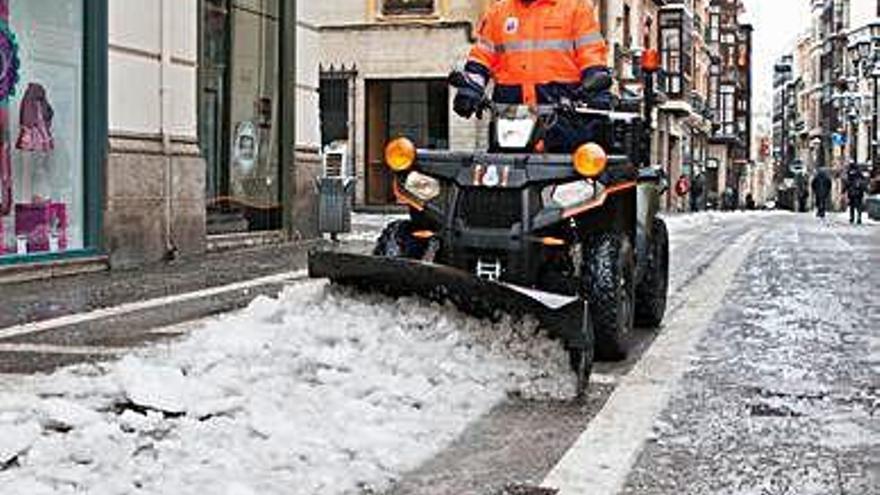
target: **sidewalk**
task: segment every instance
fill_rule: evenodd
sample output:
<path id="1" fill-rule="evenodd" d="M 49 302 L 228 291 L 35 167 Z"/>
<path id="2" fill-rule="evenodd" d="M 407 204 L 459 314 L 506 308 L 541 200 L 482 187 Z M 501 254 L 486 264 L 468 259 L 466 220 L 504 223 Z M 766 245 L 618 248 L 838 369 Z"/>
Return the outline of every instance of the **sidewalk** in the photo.
<path id="1" fill-rule="evenodd" d="M 259 295 L 275 295 L 288 281 L 306 277 L 307 251 L 319 243 L 314 242 L 268 246 L 246 250 L 211 253 L 196 259 L 187 259 L 125 271 L 110 271 L 39 281 L 0 285 L 0 297 L 5 309 L 0 315 L 0 373 L 24 373 L 45 372 L 74 363 L 117 358 L 131 348 L 178 335 L 184 330 L 157 333 L 156 329 L 242 308 Z"/>
<path id="2" fill-rule="evenodd" d="M 148 266 L 138 270 L 109 271 L 39 281 L 0 285 L 0 297 L 6 309 L 0 314 L 0 328 L 81 313 L 128 303 L 169 296 L 221 286 L 278 273 L 305 269 L 308 248 L 314 244 L 286 244 L 246 250 L 211 253 L 197 259 L 188 259 Z"/>

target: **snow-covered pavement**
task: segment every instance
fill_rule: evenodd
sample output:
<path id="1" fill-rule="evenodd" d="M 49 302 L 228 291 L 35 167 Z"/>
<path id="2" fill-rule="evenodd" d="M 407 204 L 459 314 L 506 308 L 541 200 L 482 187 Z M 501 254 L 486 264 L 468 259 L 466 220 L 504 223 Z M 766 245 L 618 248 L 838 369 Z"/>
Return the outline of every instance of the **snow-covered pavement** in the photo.
<path id="1" fill-rule="evenodd" d="M 567 407 L 574 388 L 564 352 L 527 322 L 486 323 L 465 317 L 453 310 L 411 299 L 396 301 L 335 288 L 320 282 L 294 282 L 275 297 L 258 297 L 243 311 L 157 332 L 187 337 L 130 352 L 117 362 L 80 365 L 41 376 L 3 376 L 0 385 L 0 495 L 82 494 L 261 494 L 365 494 L 369 493 L 495 495 L 504 480 L 539 482 L 598 412 L 609 392 L 633 368 L 655 336 L 643 331 L 631 361 L 614 365 L 603 363 L 596 369 L 607 380 L 593 392 L 598 403 L 583 409 Z M 713 400 L 701 378 L 735 376 L 734 367 L 742 368 L 753 385 L 776 395 L 756 395 L 759 412 L 790 409 L 788 384 L 775 379 L 775 362 L 802 373 L 800 349 L 811 335 L 795 333 L 775 344 L 771 334 L 749 330 L 742 341 L 734 339 L 740 326 L 829 324 L 862 325 L 876 317 L 877 299 L 867 298 L 868 320 L 849 320 L 830 310 L 849 303 L 854 290 L 834 283 L 851 260 L 877 260 L 876 225 L 852 231 L 837 216 L 824 223 L 788 213 L 710 213 L 669 217 L 672 242 L 671 321 L 688 321 L 694 291 L 682 290 L 713 275 L 709 270 L 740 237 L 749 233 L 771 244 L 738 272 L 731 296 L 713 295 L 725 304 L 710 344 L 702 343 L 694 357 L 699 359 L 651 437 L 663 440 L 647 446 L 627 484 L 628 493 L 641 493 L 645 485 L 655 486 L 649 493 L 678 493 L 662 487 L 696 485 L 685 470 L 669 469 L 682 458 L 705 474 L 717 464 L 687 456 L 692 451 L 675 448 L 686 436 L 700 439 L 713 456 L 726 455 L 714 436 L 700 436 L 681 424 L 684 420 L 748 438 L 749 432 L 724 421 L 738 418 L 730 413 L 714 419 L 699 415 L 706 403 L 723 409 L 725 402 Z M 862 366 L 859 380 L 876 379 L 876 334 L 863 354 L 834 353 L 850 340 L 841 341 L 816 365 L 845 381 Z M 516 431 L 552 429 L 556 423 L 572 430 L 549 447 L 519 443 L 503 454 L 491 443 L 519 438 Z M 353 241 L 371 240 L 386 219 L 363 218 Z M 791 266 L 794 251 L 803 242 L 812 243 L 802 256 L 819 275 L 801 274 Z M 752 346 L 763 352 L 746 368 L 735 352 Z M 810 309 L 810 281 L 820 284 L 822 304 Z M 847 416 L 836 401 L 827 409 L 797 412 Z M 847 267 L 843 283 L 856 288 L 857 273 Z M 847 390 L 842 381 L 828 395 L 833 398 Z M 689 401 L 688 387 L 699 392 L 702 402 Z M 776 281 L 777 277 L 796 290 L 788 295 Z M 423 466 L 445 473 L 443 480 L 431 476 Z M 595 449 L 619 447 L 611 438 Z M 506 464 L 505 455 L 518 455 L 517 462 Z M 745 304 L 752 312 L 733 313 Z M 827 332 L 817 342 L 831 342 Z"/>
<path id="2" fill-rule="evenodd" d="M 416 300 L 389 301 L 375 297 L 351 294 L 318 281 L 288 287 L 275 299 L 260 297 L 241 313 L 201 323 L 190 338 L 130 355 L 116 363 L 78 366 L 47 376 L 5 380 L 0 393 L 0 467 L 0 494 L 86 493 L 98 495 L 127 494 L 343 494 L 367 487 L 382 488 L 399 474 L 416 466 L 449 443 L 469 424 L 511 393 L 528 396 L 568 398 L 574 389 L 562 350 L 525 323 L 486 324 Z"/>

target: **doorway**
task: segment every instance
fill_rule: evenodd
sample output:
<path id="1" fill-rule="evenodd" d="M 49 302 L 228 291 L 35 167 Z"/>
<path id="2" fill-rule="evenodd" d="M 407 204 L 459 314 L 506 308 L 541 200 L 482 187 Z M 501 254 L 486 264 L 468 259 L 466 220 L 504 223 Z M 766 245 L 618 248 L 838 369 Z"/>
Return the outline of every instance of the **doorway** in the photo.
<path id="1" fill-rule="evenodd" d="M 282 216 L 280 154 L 278 133 L 280 76 L 279 35 L 279 3 L 275 0 L 254 0 L 246 7 L 231 0 L 200 0 L 199 141 L 206 164 L 206 186 L 207 230 L 209 235 L 217 235 L 282 229 Z"/>
<path id="2" fill-rule="evenodd" d="M 384 164 L 384 147 L 389 140 L 398 137 L 407 137 L 422 149 L 449 149 L 449 88 L 444 79 L 428 80 L 374 80 L 366 82 L 366 204 L 374 206 L 391 205 L 396 203 L 393 193 L 393 177 Z"/>

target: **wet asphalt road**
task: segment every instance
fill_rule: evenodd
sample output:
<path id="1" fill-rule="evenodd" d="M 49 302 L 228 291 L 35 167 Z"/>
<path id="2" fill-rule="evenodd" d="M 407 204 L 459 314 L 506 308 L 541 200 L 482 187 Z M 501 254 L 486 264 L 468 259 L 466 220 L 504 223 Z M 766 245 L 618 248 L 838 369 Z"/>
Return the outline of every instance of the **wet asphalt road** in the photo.
<path id="1" fill-rule="evenodd" d="M 823 224 L 804 217 L 764 230 L 755 250 L 739 272 L 723 306 L 697 348 L 691 367 L 659 419 L 627 482 L 623 494 L 732 494 L 783 495 L 880 494 L 880 285 L 880 226 L 853 228 L 838 219 Z"/>
<path id="2" fill-rule="evenodd" d="M 589 494 L 713 494 L 796 495 L 827 494 L 870 495 L 880 493 L 880 323 L 880 224 L 853 228 L 837 217 L 822 223 L 811 217 L 782 214 L 723 217 L 711 224 L 675 231 L 669 320 L 687 321 L 693 295 L 684 289 L 713 274 L 732 254 L 729 249 L 746 236 L 753 238 L 750 251 L 723 296 L 721 304 L 700 337 L 683 379 L 674 385 L 672 398 L 659 416 L 650 418 L 653 428 L 640 439 L 640 451 L 631 465 L 615 467 L 623 471 L 623 485 Z M 401 480 L 391 495 L 437 494 L 500 495 L 509 493 L 542 495 L 556 492 L 538 487 L 547 474 L 599 414 L 616 387 L 614 383 L 625 378 L 655 340 L 656 333 L 642 329 L 632 336 L 633 353 L 625 363 L 600 363 L 596 370 L 605 385 L 594 385 L 590 400 L 582 405 L 524 402 L 513 398 L 484 417 L 447 450 Z M 616 448 L 616 438 L 607 438 L 587 447 L 597 453 Z"/>
<path id="3" fill-rule="evenodd" d="M 653 429 L 639 439 L 639 453 L 622 470 L 624 483 L 607 493 L 644 494 L 875 494 L 880 492 L 880 342 L 880 224 L 852 228 L 837 217 L 822 223 L 809 216 L 772 213 L 748 215 L 714 215 L 709 222 L 682 223 L 671 232 L 673 243 L 669 320 L 686 321 L 696 295 L 687 289 L 712 278 L 740 239 L 754 237 L 751 250 L 729 285 L 709 325 L 699 330 L 699 343 L 687 359 L 689 365 L 659 415 L 650 417 Z M 535 489 L 597 417 L 646 352 L 650 351 L 657 333 L 639 329 L 630 337 L 632 352 L 625 363 L 599 363 L 589 399 L 582 403 L 527 402 L 513 397 L 470 426 L 458 440 L 421 467 L 402 477 L 389 495 L 419 494 L 494 495 L 503 493 L 545 495 L 554 492 Z M 59 365 L 95 359 L 112 359 L 129 349 L 176 333 L 151 334 L 151 328 L 239 306 L 258 294 L 277 291 L 278 285 L 268 285 L 179 304 L 159 312 L 146 312 L 71 326 L 55 331 L 0 340 L 0 373 L 44 371 Z M 115 304 L 139 297 L 157 297 L 183 287 L 199 288 L 302 266 L 303 253 L 283 250 L 228 261 L 228 274 L 195 264 L 151 274 L 99 275 L 122 287 L 143 284 L 142 295 L 131 290 Z M 59 282 L 72 307 L 44 307 L 38 285 L 14 295 L 29 303 L 0 322 L 0 328 L 23 321 L 35 313 L 52 316 L 93 308 L 108 289 L 96 282 L 79 288 L 74 278 Z M 615 449 L 615 437 L 587 446 L 597 452 Z"/>

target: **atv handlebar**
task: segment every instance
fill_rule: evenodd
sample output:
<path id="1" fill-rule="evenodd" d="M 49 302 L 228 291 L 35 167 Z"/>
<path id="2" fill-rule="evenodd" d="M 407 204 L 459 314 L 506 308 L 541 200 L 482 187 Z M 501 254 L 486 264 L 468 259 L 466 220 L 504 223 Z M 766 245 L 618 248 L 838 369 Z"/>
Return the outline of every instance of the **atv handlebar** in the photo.
<path id="1" fill-rule="evenodd" d="M 613 80 L 609 74 L 605 73 L 586 82 L 583 86 L 579 88 L 574 98 L 564 98 L 559 102 L 551 104 L 541 104 L 534 106 L 537 116 L 543 117 L 561 113 L 576 113 L 584 115 L 605 116 L 615 113 L 613 111 L 596 109 L 592 108 L 584 102 L 586 94 L 606 90 L 613 85 Z M 493 114 L 498 113 L 498 108 L 510 104 L 498 104 L 492 100 L 485 93 L 477 107 L 476 114 L 477 118 L 482 118 L 483 112 L 488 111 Z M 470 85 L 464 72 L 460 70 L 453 70 L 446 80 L 451 87 L 459 89 Z"/>

